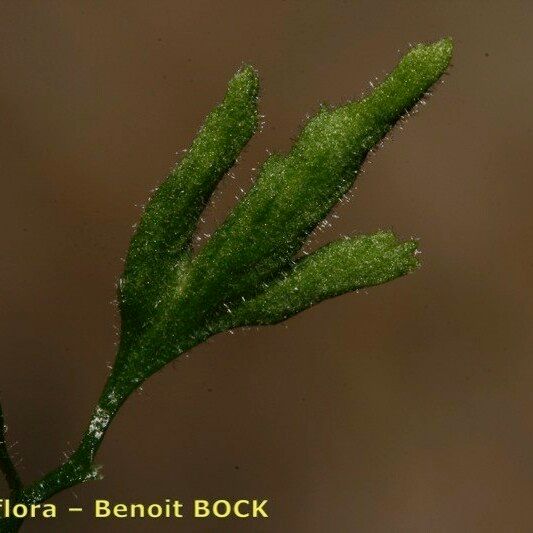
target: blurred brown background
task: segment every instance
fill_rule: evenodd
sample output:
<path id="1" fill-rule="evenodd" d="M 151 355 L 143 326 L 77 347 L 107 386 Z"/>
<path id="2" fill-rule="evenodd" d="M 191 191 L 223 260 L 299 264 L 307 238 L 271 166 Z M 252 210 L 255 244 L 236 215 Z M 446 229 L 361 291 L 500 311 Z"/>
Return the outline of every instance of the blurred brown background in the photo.
<path id="1" fill-rule="evenodd" d="M 89 505 L 94 498 L 151 502 L 166 498 L 270 498 L 271 520 L 262 522 L 166 521 L 95 522 L 88 513 L 26 524 L 25 531 L 348 532 L 528 532 L 533 530 L 533 378 L 531 280 L 533 261 L 531 113 L 532 57 L 532 2 L 238 1 L 1 2 L 0 92 L 2 206 L 0 216 L 3 238 L 0 276 L 2 365 L 0 388 L 11 440 L 26 482 L 55 467 L 80 437 L 114 355 L 115 329 L 114 286 L 140 205 L 190 141 L 206 113 L 222 97 L 227 80 L 244 60 L 260 70 L 265 130 L 255 137 L 209 214 L 211 228 L 224 217 L 240 186 L 248 187 L 251 169 L 264 159 L 266 149 L 286 150 L 308 112 L 315 111 L 320 100 L 339 103 L 368 89 L 368 81 L 390 69 L 408 44 L 453 35 L 456 47 L 452 70 L 426 106 L 368 163 L 352 202 L 337 209 L 340 218 L 320 243 L 344 233 L 391 227 L 403 237 L 420 236 L 424 262 L 421 271 L 391 284 L 324 303 L 280 326 L 216 337 L 149 380 L 142 393 L 132 398 L 117 418 L 99 455 L 106 479 L 56 496 L 57 505 Z"/>

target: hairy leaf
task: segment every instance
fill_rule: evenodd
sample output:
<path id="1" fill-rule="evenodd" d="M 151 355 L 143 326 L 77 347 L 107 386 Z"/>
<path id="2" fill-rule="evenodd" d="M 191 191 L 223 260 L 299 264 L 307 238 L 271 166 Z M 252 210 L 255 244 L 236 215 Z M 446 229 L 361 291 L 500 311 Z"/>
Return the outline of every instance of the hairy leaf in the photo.
<path id="1" fill-rule="evenodd" d="M 400 256 L 383 255 L 384 250 L 377 245 L 393 238 L 385 234 L 334 244 L 298 265 L 293 273 L 307 288 L 301 298 L 286 298 L 289 306 L 283 310 L 276 302 L 292 285 L 285 278 L 306 238 L 351 186 L 369 150 L 417 103 L 444 72 L 451 60 L 452 40 L 445 39 L 432 44 L 416 46 L 409 51 L 385 80 L 363 99 L 334 108 L 323 107 L 305 126 L 287 155 L 274 155 L 265 162 L 254 185 L 196 256 L 180 261 L 203 205 L 216 180 L 210 172 L 207 182 L 200 180 L 204 194 L 199 196 L 197 182 L 185 172 L 170 178 L 171 185 L 163 186 L 150 205 L 133 240 L 125 279 L 134 278 L 130 293 L 125 290 L 122 313 L 126 320 L 113 377 L 125 389 L 131 388 L 184 351 L 201 342 L 226 323 L 225 315 L 236 310 L 246 323 L 271 323 L 330 296 L 390 279 L 414 267 L 413 244 L 395 245 Z M 256 125 L 255 102 L 257 83 L 252 70 L 245 70 L 236 77 L 228 92 L 229 103 L 224 118 L 232 129 L 221 136 L 228 142 L 235 139 L 234 129 L 246 115 L 249 119 L 247 132 L 231 145 L 233 150 L 219 169 L 224 170 Z M 207 135 L 206 140 L 195 141 L 194 161 L 201 160 L 211 154 L 212 144 L 220 143 L 220 137 Z M 366 260 L 377 268 L 375 274 L 361 269 L 357 256 L 365 242 L 373 243 Z M 337 278 L 328 278 L 325 284 L 319 286 L 320 268 L 327 268 L 329 260 Z M 238 308 L 244 300 L 258 303 L 254 306 Z M 313 280 L 318 284 L 312 291 L 308 285 Z M 138 318 L 137 322 L 128 319 L 130 313 Z M 193 192 L 182 197 L 182 190 Z M 128 293 L 133 309 L 128 307 Z M 272 291 L 261 294 L 269 286 Z M 185 184 L 190 178 L 194 185 Z"/>
<path id="2" fill-rule="evenodd" d="M 164 292 L 172 289 L 167 286 L 172 283 L 180 271 L 180 265 L 189 250 L 191 237 L 197 225 L 199 217 L 218 182 L 235 162 L 239 154 L 255 131 L 258 123 L 257 103 L 258 91 L 258 78 L 252 67 L 245 67 L 236 73 L 230 82 L 223 102 L 210 113 L 187 153 L 156 191 L 147 206 L 129 248 L 124 273 L 119 287 L 123 324 L 123 335 L 127 335 L 130 329 L 139 329 L 153 314 L 154 306 Z"/>
<path id="3" fill-rule="evenodd" d="M 342 239 L 329 244 L 300 260 L 280 278 L 273 281 L 258 295 L 238 305 L 223 318 L 220 329 L 224 330 L 232 327 L 273 324 L 284 320 L 326 299 L 359 289 L 384 283 L 410 272 L 418 266 L 418 262 L 414 255 L 417 248 L 416 241 L 399 242 L 393 233 L 380 231 L 373 235 Z"/>
<path id="4" fill-rule="evenodd" d="M 356 174 L 368 152 L 444 73 L 451 56 L 451 41 L 446 39 L 431 45 L 420 45 L 412 49 L 386 79 L 368 96 L 360 101 L 331 109 L 324 108 L 306 125 L 288 155 L 273 155 L 265 163 L 253 188 L 237 206 L 194 261 L 185 283 L 186 290 L 197 295 L 198 313 L 208 315 L 224 304 L 231 306 L 233 301 L 256 294 L 264 281 L 269 281 L 291 261 L 309 234 L 353 184 Z"/>

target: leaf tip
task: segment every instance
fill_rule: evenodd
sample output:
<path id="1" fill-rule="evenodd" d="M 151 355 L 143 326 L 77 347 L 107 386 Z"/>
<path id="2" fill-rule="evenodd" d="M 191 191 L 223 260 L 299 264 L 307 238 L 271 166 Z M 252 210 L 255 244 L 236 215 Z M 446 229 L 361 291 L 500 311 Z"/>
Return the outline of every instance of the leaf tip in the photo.
<path id="1" fill-rule="evenodd" d="M 251 64 L 244 64 L 234 75 L 229 84 L 230 90 L 234 90 L 238 93 L 257 98 L 259 90 L 259 78 L 257 70 Z"/>
<path id="2" fill-rule="evenodd" d="M 452 37 L 448 36 L 430 45 L 433 49 L 435 56 L 440 59 L 445 66 L 444 69 L 448 66 L 450 61 L 452 57 L 453 51 L 454 46 Z"/>
<path id="3" fill-rule="evenodd" d="M 403 274 L 407 274 L 412 272 L 419 268 L 421 264 L 419 257 L 420 252 L 419 247 L 419 243 L 417 239 L 412 239 L 399 244 L 397 249 L 398 251 L 399 267 Z"/>
<path id="4" fill-rule="evenodd" d="M 451 37 L 447 37 L 437 41 L 427 44 L 418 44 L 405 56 L 402 62 L 406 62 L 409 66 L 422 74 L 426 77 L 428 82 L 432 83 L 436 82 L 449 66 L 452 57 L 453 49 L 453 41 Z"/>

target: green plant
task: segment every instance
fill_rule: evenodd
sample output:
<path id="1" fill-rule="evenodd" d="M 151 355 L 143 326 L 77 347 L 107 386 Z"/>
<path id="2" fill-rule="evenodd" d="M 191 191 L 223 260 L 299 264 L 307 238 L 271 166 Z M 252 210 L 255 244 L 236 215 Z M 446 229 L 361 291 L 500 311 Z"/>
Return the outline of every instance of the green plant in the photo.
<path id="1" fill-rule="evenodd" d="M 412 48 L 382 83 L 361 100 L 338 107 L 323 106 L 305 126 L 289 152 L 270 156 L 261 169 L 254 185 L 201 250 L 193 254 L 190 244 L 200 216 L 215 187 L 257 128 L 258 79 L 252 67 L 241 68 L 230 82 L 224 101 L 210 113 L 186 155 L 153 195 L 132 238 L 118 292 L 122 326 L 117 358 L 80 445 L 65 463 L 32 484 L 23 487 L 8 454 L 2 431 L 0 435 L 0 464 L 8 482 L 13 502 L 39 503 L 65 488 L 99 477 L 93 460 L 112 419 L 129 395 L 150 376 L 179 355 L 216 333 L 240 326 L 270 324 L 284 320 L 326 298 L 391 280 L 417 268 L 415 241 L 399 242 L 390 231 L 338 240 L 301 259 L 296 256 L 309 235 L 350 188 L 369 150 L 379 142 L 402 116 L 420 100 L 448 67 L 452 50 L 450 38 Z M 20 519 L 0 520 L 0 532 L 16 531 L 21 525 Z"/>

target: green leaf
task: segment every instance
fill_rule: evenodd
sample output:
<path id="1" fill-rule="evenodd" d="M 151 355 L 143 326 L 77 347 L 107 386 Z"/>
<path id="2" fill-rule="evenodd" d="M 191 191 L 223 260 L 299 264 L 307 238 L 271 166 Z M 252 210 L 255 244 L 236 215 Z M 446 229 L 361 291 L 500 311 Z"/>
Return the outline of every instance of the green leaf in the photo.
<path id="1" fill-rule="evenodd" d="M 276 323 L 330 297 L 390 280 L 417 268 L 414 241 L 400 243 L 390 231 L 342 240 L 326 245 L 304 259 L 295 259 L 304 241 L 352 184 L 369 150 L 417 103 L 446 70 L 453 50 L 450 38 L 432 44 L 415 46 L 381 84 L 364 99 L 335 108 L 324 108 L 305 126 L 289 153 L 270 157 L 264 164 L 253 187 L 196 257 L 191 257 L 190 242 L 201 212 L 217 183 L 233 163 L 257 127 L 257 76 L 249 66 L 238 72 L 231 81 L 224 101 L 210 114 L 189 151 L 151 199 L 130 245 L 119 291 L 122 330 L 117 359 L 80 444 L 67 461 L 24 489 L 7 451 L 0 406 L 0 469 L 4 472 L 16 502 L 39 503 L 60 491 L 98 476 L 98 469 L 92 462 L 110 423 L 124 401 L 144 380 L 174 358 L 219 331 L 238 326 Z M 0 531 L 12 533 L 19 530 L 22 518 L 0 519 Z"/>
<path id="2" fill-rule="evenodd" d="M 221 322 L 218 329 L 223 330 L 234 327 L 273 324 L 284 320 L 326 299 L 359 289 L 384 283 L 413 271 L 419 264 L 415 256 L 417 246 L 415 241 L 399 242 L 392 232 L 380 231 L 373 235 L 342 239 L 329 244 L 300 260 L 281 277 L 270 283 L 262 292 L 232 309 Z"/>
<path id="3" fill-rule="evenodd" d="M 196 228 L 199 217 L 218 182 L 234 164 L 238 156 L 257 128 L 258 122 L 257 101 L 259 84 L 254 68 L 248 66 L 238 71 L 230 82 L 223 102 L 210 113 L 187 153 L 156 191 L 147 206 L 129 248 L 123 277 L 120 281 L 119 294 L 123 323 L 123 335 L 127 335 L 132 328 L 136 333 L 152 315 L 154 306 L 163 293 L 171 287 L 190 248 L 191 237 Z"/>
<path id="4" fill-rule="evenodd" d="M 260 171 L 255 185 L 237 206 L 195 259 L 183 277 L 182 292 L 191 295 L 186 304 L 191 326 L 204 320 L 243 297 L 248 298 L 261 290 L 262 283 L 270 281 L 291 262 L 312 230 L 324 219 L 332 208 L 350 188 L 368 152 L 425 93 L 445 71 L 451 56 L 452 42 L 447 39 L 431 45 L 420 45 L 412 49 L 386 79 L 368 96 L 360 101 L 332 109 L 323 108 L 306 126 L 287 155 L 275 155 L 269 158 Z"/>
<path id="5" fill-rule="evenodd" d="M 216 180 L 207 172 L 209 186 L 202 184 L 203 196 L 198 196 L 195 173 L 173 175 L 150 205 L 133 240 L 125 275 L 127 290 L 123 291 L 123 332 L 112 381 L 121 382 L 120 389 L 127 392 L 174 358 L 219 330 L 226 314 L 240 306 L 243 300 L 262 302 L 263 315 L 259 311 L 260 306 L 239 311 L 246 323 L 270 323 L 332 295 L 389 279 L 403 273 L 402 266 L 412 268 L 414 259 L 403 255 L 396 258 L 407 263 L 395 263 L 390 256 L 380 256 L 378 246 L 374 251 L 375 276 L 361 269 L 354 250 L 360 250 L 365 240 L 341 243 L 329 247 L 295 270 L 296 279 L 317 281 L 313 265 L 338 265 L 333 270 L 338 278 L 312 290 L 308 287 L 301 299 L 289 299 L 291 305 L 283 310 L 278 303 L 291 282 L 283 281 L 304 241 L 351 186 L 369 150 L 385 136 L 399 119 L 421 99 L 448 67 L 452 50 L 451 40 L 444 39 L 433 44 L 417 46 L 410 50 L 386 79 L 363 99 L 335 108 L 323 108 L 308 122 L 287 154 L 270 156 L 261 169 L 255 184 L 196 256 L 181 260 L 206 197 Z M 231 102 L 222 121 L 231 125 L 230 132 L 221 136 L 227 141 L 235 138 L 234 128 L 244 120 L 238 117 L 253 115 L 246 134 L 232 145 L 235 158 L 239 142 L 243 144 L 255 125 L 256 78 L 250 70 L 245 72 L 250 82 L 236 85 Z M 194 160 L 202 161 L 218 150 L 221 137 L 216 135 L 196 144 Z M 269 286 L 275 296 L 256 296 Z M 393 250 L 412 251 L 412 243 Z M 376 246 L 383 237 L 370 241 Z M 223 168 L 232 162 L 228 155 Z M 195 194 L 185 194 L 191 187 Z M 227 132 L 222 123 L 219 130 Z M 190 196 L 195 200 L 190 208 Z"/>

